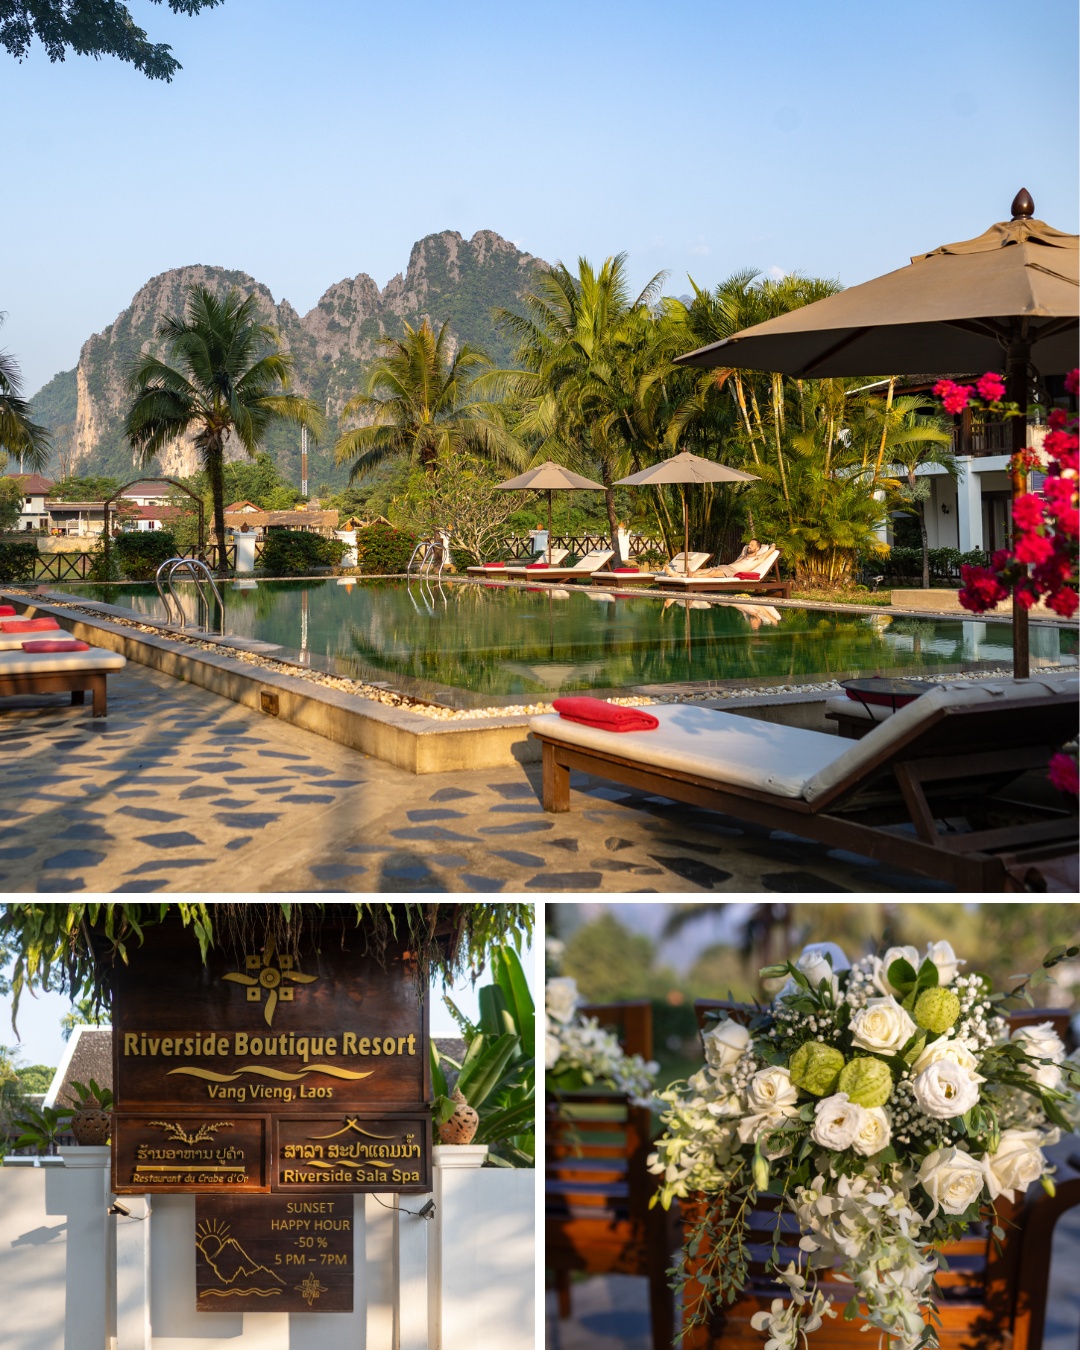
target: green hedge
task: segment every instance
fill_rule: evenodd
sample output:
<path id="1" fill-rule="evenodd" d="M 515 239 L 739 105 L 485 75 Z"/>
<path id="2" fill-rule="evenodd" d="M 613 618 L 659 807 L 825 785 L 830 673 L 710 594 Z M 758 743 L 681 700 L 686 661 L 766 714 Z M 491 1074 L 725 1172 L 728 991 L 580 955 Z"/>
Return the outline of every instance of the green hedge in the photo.
<path id="1" fill-rule="evenodd" d="M 411 555 L 418 541 L 418 537 L 414 532 L 400 529 L 380 522 L 357 529 L 357 560 L 360 570 L 366 574 L 385 574 L 405 572 Z"/>
<path id="2" fill-rule="evenodd" d="M 22 583 L 34 581 L 37 562 L 39 556 L 37 546 L 34 540 L 23 542 L 0 542 L 0 582 L 11 583 Z"/>
<path id="3" fill-rule="evenodd" d="M 954 548 L 935 548 L 928 551 L 930 581 L 959 581 L 961 565 L 985 566 L 988 562 L 988 554 L 980 549 L 963 552 Z M 864 569 L 877 575 L 884 574 L 886 580 L 922 578 L 922 549 L 893 546 L 887 559 L 867 559 Z"/>
<path id="4" fill-rule="evenodd" d="M 262 567 L 265 573 L 271 576 L 303 575 L 319 568 L 334 566 L 340 562 L 348 546 L 342 541 L 303 531 L 273 530 L 268 532 L 264 550 Z"/>
<path id="5" fill-rule="evenodd" d="M 111 546 L 119 571 L 124 578 L 137 581 L 153 580 L 160 565 L 168 559 L 178 555 L 178 548 L 175 536 L 169 530 L 125 532 L 111 542 Z"/>

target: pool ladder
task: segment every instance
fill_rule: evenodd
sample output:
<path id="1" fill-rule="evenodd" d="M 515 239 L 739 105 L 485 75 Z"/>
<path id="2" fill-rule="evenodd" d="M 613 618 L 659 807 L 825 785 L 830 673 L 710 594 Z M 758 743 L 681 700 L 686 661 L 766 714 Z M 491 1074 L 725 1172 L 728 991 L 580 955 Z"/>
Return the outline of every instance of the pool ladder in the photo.
<path id="1" fill-rule="evenodd" d="M 450 550 L 449 537 L 446 532 L 441 532 L 436 538 L 419 541 L 410 556 L 406 569 L 406 576 L 430 576 L 434 573 L 435 577 L 440 579 L 444 568 L 449 560 Z"/>
<path id="2" fill-rule="evenodd" d="M 187 571 L 195 586 L 198 598 L 198 614 L 201 621 L 205 613 L 207 622 L 196 626 L 198 631 L 209 631 L 210 603 L 204 590 L 204 583 L 208 583 L 219 608 L 224 623 L 224 602 L 208 565 L 199 558 L 178 556 L 168 559 L 159 566 L 155 578 L 156 587 L 166 613 L 166 621 L 169 626 L 177 626 L 183 631 L 186 627 L 186 616 L 175 590 L 174 578 L 177 573 Z M 174 605 L 177 618 L 173 616 Z"/>

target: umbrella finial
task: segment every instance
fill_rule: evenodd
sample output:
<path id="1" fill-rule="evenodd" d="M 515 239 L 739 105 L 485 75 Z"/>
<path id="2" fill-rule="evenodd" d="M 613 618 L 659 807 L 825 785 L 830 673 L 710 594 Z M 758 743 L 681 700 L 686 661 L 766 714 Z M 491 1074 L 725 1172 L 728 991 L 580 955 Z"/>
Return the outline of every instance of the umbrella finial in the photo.
<path id="1" fill-rule="evenodd" d="M 1011 210 L 1012 220 L 1034 217 L 1034 203 L 1026 188 L 1021 188 L 1011 204 Z"/>

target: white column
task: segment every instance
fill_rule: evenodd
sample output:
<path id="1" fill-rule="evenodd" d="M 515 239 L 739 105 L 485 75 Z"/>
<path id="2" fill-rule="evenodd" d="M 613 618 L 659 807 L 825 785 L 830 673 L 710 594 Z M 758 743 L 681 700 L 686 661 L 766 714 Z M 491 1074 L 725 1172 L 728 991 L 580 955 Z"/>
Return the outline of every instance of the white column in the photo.
<path id="1" fill-rule="evenodd" d="M 123 1196 L 119 1202 L 130 1213 L 116 1216 L 116 1350 L 151 1350 L 151 1273 L 150 1252 L 151 1196 Z"/>
<path id="2" fill-rule="evenodd" d="M 974 459 L 968 456 L 957 456 L 957 463 L 960 473 L 957 485 L 957 511 L 958 547 L 963 553 L 983 546 L 982 495 L 979 475 L 974 471 Z"/>
<path id="3" fill-rule="evenodd" d="M 105 1347 L 109 1333 L 113 1271 L 107 1239 L 110 1221 L 106 1213 L 109 1202 L 108 1172 L 112 1152 L 108 1146 L 74 1146 L 60 1150 L 64 1162 L 64 1171 L 49 1169 L 45 1176 L 48 1213 L 60 1212 L 67 1215 L 67 1262 L 65 1286 L 66 1344 L 70 1347 Z"/>
<path id="4" fill-rule="evenodd" d="M 398 1350 L 439 1350 L 437 1330 L 432 1334 L 429 1311 L 429 1231 L 433 1221 L 418 1217 L 418 1211 L 433 1197 L 429 1194 L 417 1195 L 397 1196 L 398 1252 Z"/>
<path id="5" fill-rule="evenodd" d="M 362 1291 L 363 1303 L 357 1302 L 356 1307 L 364 1307 L 364 1320 L 358 1346 L 392 1348 L 394 1344 L 394 1331 L 397 1271 L 396 1253 L 397 1213 L 392 1195 L 357 1195 L 355 1199 L 358 1226 L 355 1253 L 358 1280 L 363 1282 L 360 1290 L 355 1286 L 354 1298 L 359 1300 Z"/>

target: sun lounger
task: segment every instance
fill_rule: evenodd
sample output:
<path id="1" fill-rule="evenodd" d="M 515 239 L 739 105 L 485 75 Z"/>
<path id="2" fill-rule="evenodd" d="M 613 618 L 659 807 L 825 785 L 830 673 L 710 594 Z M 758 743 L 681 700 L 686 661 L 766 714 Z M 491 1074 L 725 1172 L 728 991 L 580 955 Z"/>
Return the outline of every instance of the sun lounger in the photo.
<path id="1" fill-rule="evenodd" d="M 659 573 L 644 571 L 603 570 L 594 574 L 592 584 L 605 586 L 628 587 L 643 585 L 652 585 L 656 583 Z M 692 551 L 689 555 L 689 573 L 692 574 L 707 563 L 712 554 Z M 685 554 L 681 552 L 673 557 L 667 567 L 683 570 Z"/>
<path id="2" fill-rule="evenodd" d="M 613 550 L 593 550 L 585 555 L 572 567 L 564 568 L 556 567 L 535 571 L 531 571 L 527 574 L 530 580 L 548 582 L 573 580 L 586 577 L 591 577 L 604 566 L 613 555 Z M 517 570 L 512 570 L 507 574 L 513 577 L 518 575 Z"/>
<path id="3" fill-rule="evenodd" d="M 1050 756 L 1076 733 L 1078 680 L 1062 681 L 1018 680 L 942 686 L 912 702 L 857 741 L 689 705 L 656 706 L 659 729 L 626 733 L 602 731 L 549 715 L 531 718 L 530 727 L 543 746 L 543 808 L 555 812 L 570 810 L 570 771 L 578 770 L 858 853 L 978 893 L 1003 890 L 1018 868 L 1076 852 L 1076 811 L 1046 803 L 1045 794 L 1028 803 L 1014 789 L 1014 801 L 999 794 L 1028 770 L 1044 771 Z"/>
<path id="4" fill-rule="evenodd" d="M 71 692 L 73 704 L 82 705 L 86 690 L 92 694 L 92 714 L 94 718 L 107 716 L 106 681 L 108 673 L 122 669 L 127 664 L 125 656 L 98 648 L 80 652 L 47 652 L 0 651 L 0 696 Z"/>
<path id="5" fill-rule="evenodd" d="M 692 575 L 685 577 L 663 573 L 656 580 L 661 589 L 699 591 L 705 593 L 777 594 L 784 598 L 790 598 L 790 582 L 781 580 L 779 574 L 779 551 L 773 548 L 756 564 L 745 569 L 748 574 L 752 572 L 755 577 L 729 577 Z M 769 579 L 769 573 L 774 570 L 776 577 Z"/>
<path id="6" fill-rule="evenodd" d="M 528 564 L 515 563 L 474 565 L 467 568 L 467 573 L 476 576 L 501 578 L 509 574 L 525 576 L 529 566 L 547 562 L 547 551 L 530 559 Z M 551 565 L 558 565 L 569 555 L 568 548 L 552 548 L 551 553 Z"/>

